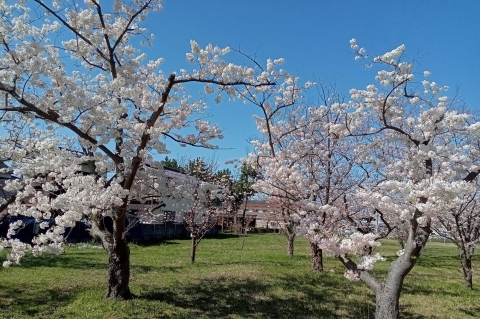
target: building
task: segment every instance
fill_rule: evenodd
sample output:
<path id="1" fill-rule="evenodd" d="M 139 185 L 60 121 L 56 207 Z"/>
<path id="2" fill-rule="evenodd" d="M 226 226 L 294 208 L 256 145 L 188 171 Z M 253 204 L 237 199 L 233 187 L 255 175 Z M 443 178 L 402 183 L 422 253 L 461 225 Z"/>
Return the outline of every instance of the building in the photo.
<path id="1" fill-rule="evenodd" d="M 245 212 L 245 222 L 247 230 L 254 228 L 261 230 L 277 230 L 282 228 L 285 224 L 284 218 L 282 214 L 282 209 L 279 204 L 273 203 L 266 200 L 248 200 Z M 224 230 L 229 230 L 241 227 L 243 220 L 243 204 L 240 209 L 234 215 L 228 215 L 224 209 L 220 220 Z"/>
<path id="2" fill-rule="evenodd" d="M 182 205 L 176 205 L 176 201 L 170 198 L 159 198 L 142 203 L 133 199 L 128 205 L 127 224 L 128 237 L 135 241 L 139 241 L 154 238 L 188 238 L 190 234 L 187 229 L 184 220 L 184 212 L 180 210 Z M 31 225 L 31 227 L 26 227 L 20 231 L 16 237 L 25 242 L 30 242 L 39 231 L 38 222 L 31 218 L 27 218 L 12 216 L 8 216 L 6 208 L 0 219 L 0 237 L 5 237 L 10 222 L 20 219 L 27 225 Z M 88 230 L 90 226 L 90 221 L 85 217 L 81 222 L 77 222 L 76 226 L 72 229 L 67 229 L 65 233 L 68 234 L 68 241 L 76 242 L 80 241 L 91 240 Z M 8 171 L 8 173 L 0 173 L 0 197 L 8 199 L 15 195 L 7 191 L 3 188 L 7 180 L 15 178 L 12 171 Z M 189 179 L 194 178 L 182 172 L 173 169 L 165 168 L 165 174 L 167 178 L 174 179 Z M 90 166 L 87 164 L 83 164 L 79 173 L 86 175 L 91 174 Z M 213 235 L 219 233 L 215 227 L 206 234 Z M 0 168 L 8 169 L 8 166 L 0 161 Z M 112 227 L 111 222 L 105 219 L 106 227 Z M 57 195 L 50 192 L 47 194 L 52 198 Z M 37 188 L 42 192 L 40 183 Z M 53 219 L 48 222 L 53 222 Z"/>

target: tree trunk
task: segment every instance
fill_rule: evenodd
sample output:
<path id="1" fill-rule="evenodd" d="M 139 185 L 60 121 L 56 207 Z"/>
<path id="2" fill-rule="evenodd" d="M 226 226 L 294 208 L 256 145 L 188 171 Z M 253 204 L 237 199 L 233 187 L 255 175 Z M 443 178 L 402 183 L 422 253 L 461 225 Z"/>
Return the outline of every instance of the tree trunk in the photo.
<path id="1" fill-rule="evenodd" d="M 108 279 L 108 288 L 106 297 L 118 300 L 124 300 L 131 299 L 132 297 L 129 287 L 130 267 L 130 251 L 126 239 L 122 239 L 121 241 L 113 243 L 112 251 L 109 252 Z"/>
<path id="2" fill-rule="evenodd" d="M 376 319 L 395 319 L 399 318 L 399 301 L 400 295 L 403 285 L 404 279 L 415 265 L 418 260 L 421 251 L 425 246 L 431 232 L 431 219 L 428 217 L 413 218 L 410 222 L 410 227 L 403 254 L 396 260 L 391 265 L 388 272 L 386 280 L 375 289 L 376 299 Z M 417 209 L 416 214 L 419 213 Z"/>
<path id="3" fill-rule="evenodd" d="M 319 272 L 323 271 L 323 254 L 322 249 L 320 249 L 316 243 L 310 243 L 311 253 L 312 263 L 312 267 L 313 271 L 317 271 Z"/>
<path id="4" fill-rule="evenodd" d="M 395 319 L 399 318 L 399 302 L 400 294 L 403 283 L 403 278 L 401 278 L 401 285 L 396 281 L 388 283 L 382 284 L 379 290 L 376 294 L 376 311 L 375 318 L 380 319 Z"/>
<path id="5" fill-rule="evenodd" d="M 287 237 L 288 245 L 287 252 L 288 256 L 293 257 L 294 253 L 294 245 L 295 233 L 291 233 L 287 232 L 286 237 Z"/>
<path id="6" fill-rule="evenodd" d="M 245 241 L 246 235 L 247 234 L 242 234 L 241 237 L 241 250 L 245 249 L 244 248 Z"/>
<path id="7" fill-rule="evenodd" d="M 464 282 L 466 287 L 472 289 L 473 289 L 473 281 L 472 258 L 473 250 L 471 255 L 469 252 L 462 251 L 461 255 L 461 261 L 464 278 Z"/>
<path id="8" fill-rule="evenodd" d="M 361 268 L 346 255 L 338 255 L 337 257 L 344 265 L 348 270 L 350 276 L 356 277 L 362 281 L 373 290 L 376 296 L 376 319 L 395 319 L 399 318 L 399 299 L 403 284 L 405 278 L 417 262 L 421 251 L 425 246 L 431 232 L 431 217 L 422 217 L 420 211 L 416 210 L 414 215 L 410 222 L 410 226 L 404 251 L 396 260 L 391 263 L 386 278 L 384 282 L 380 282 L 369 272 Z"/>
<path id="9" fill-rule="evenodd" d="M 126 237 L 126 216 L 124 208 L 119 208 L 116 212 L 113 222 L 113 231 L 111 245 L 109 245 L 107 250 L 109 254 L 108 277 L 108 287 L 106 297 L 118 300 L 124 300 L 131 299 L 132 297 L 129 287 L 130 271 L 130 251 Z"/>
<path id="10" fill-rule="evenodd" d="M 130 252 L 125 234 L 125 225 L 126 219 L 125 214 L 121 214 L 121 208 L 117 213 L 118 217 L 113 220 L 113 233 L 105 226 L 104 219 L 108 217 L 99 216 L 92 220 L 92 225 L 90 232 L 92 237 L 100 241 L 103 247 L 108 254 L 108 284 L 106 297 L 118 300 L 127 300 L 133 298 L 129 288 L 130 270 Z"/>
<path id="11" fill-rule="evenodd" d="M 192 234 L 192 240 L 191 245 L 192 243 L 191 250 L 191 262 L 194 263 L 195 261 L 196 253 L 197 241 L 196 237 Z"/>

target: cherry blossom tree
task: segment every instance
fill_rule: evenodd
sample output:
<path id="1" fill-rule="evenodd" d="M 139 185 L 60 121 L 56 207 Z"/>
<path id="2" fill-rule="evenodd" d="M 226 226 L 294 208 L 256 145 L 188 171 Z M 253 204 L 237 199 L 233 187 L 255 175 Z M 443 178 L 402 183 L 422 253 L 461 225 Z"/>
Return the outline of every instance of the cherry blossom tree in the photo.
<path id="1" fill-rule="evenodd" d="M 367 69 L 379 67 L 376 77 L 377 85 L 369 84 L 365 90 L 350 89 L 351 101 L 313 109 L 293 108 L 282 120 L 279 116 L 275 121 L 258 120 L 257 125 L 266 138 L 255 143 L 256 151 L 249 159 L 263 169 L 264 179 L 254 185 L 264 192 L 279 195 L 293 207 L 297 207 L 300 233 L 305 234 L 318 248 L 339 259 L 346 268 L 345 276 L 351 280 L 361 280 L 376 294 L 376 318 L 399 318 L 399 301 L 404 279 L 418 260 L 431 232 L 432 220 L 447 216 L 449 210 L 460 208 L 459 204 L 475 195 L 475 181 L 480 171 L 477 143 L 479 135 L 480 123 L 471 120 L 470 114 L 455 111 L 451 106 L 454 102 L 440 93 L 448 89 L 426 79 L 416 83 L 415 77 L 427 77 L 430 73 L 414 74 L 414 64 L 401 61 L 405 49 L 403 45 L 371 60 L 353 38 L 350 45 L 356 53 L 356 59 L 365 61 Z M 378 279 L 371 272 L 376 262 L 385 259 L 373 249 L 380 244 L 379 239 L 401 226 L 408 233 L 404 249 L 398 252 L 398 258 L 391 263 L 386 278 Z M 337 200 L 328 202 L 320 201 L 317 193 L 322 189 L 322 178 L 337 170 L 346 177 L 346 188 L 334 186 L 332 194 Z M 342 160 L 337 162 L 328 157 L 332 150 L 328 143 L 351 145 L 334 150 Z M 350 222 L 358 231 L 350 235 L 338 231 Z M 372 223 L 377 217 L 383 224 L 378 234 L 373 231 Z M 335 116 L 321 120 L 314 113 L 328 111 Z M 323 158 L 310 166 L 302 158 Z M 313 139 L 315 132 L 321 132 L 321 138 Z M 334 165 L 331 170 L 322 162 Z"/>
<path id="2" fill-rule="evenodd" d="M 224 58 L 231 49 L 209 45 L 202 49 L 194 40 L 190 42 L 191 51 L 186 54 L 188 64 L 197 65 L 190 70 L 183 69 L 166 74 L 160 69 L 163 58 L 147 60 L 141 45 L 152 45 L 153 37 L 144 26 L 149 12 L 162 10 L 161 0 L 114 1 L 110 7 L 95 0 L 86 0 L 82 3 L 65 0 L 5 0 L 0 4 L 0 42 L 3 49 L 0 59 L 0 90 L 5 96 L 0 118 L 8 132 L 13 132 L 13 123 L 21 123 L 22 127 L 37 131 L 33 138 L 21 141 L 8 134 L 1 139 L 2 150 L 15 165 L 16 174 L 23 176 L 21 181 L 11 181 L 7 187 L 16 192 L 15 201 L 7 203 L 9 214 L 33 217 L 39 220 L 55 216 L 55 225 L 30 245 L 7 238 L 2 240 L 1 247 L 12 247 L 6 265 L 20 260 L 29 250 L 36 254 L 49 251 L 58 252 L 62 249 L 63 228 L 86 216 L 92 221 L 92 234 L 101 240 L 108 254 L 108 282 L 107 297 L 121 300 L 131 298 L 129 285 L 130 269 L 130 255 L 126 237 L 126 213 L 129 200 L 140 200 L 161 194 L 167 185 L 161 163 L 155 161 L 155 156 L 168 153 L 167 141 L 188 145 L 213 148 L 212 139 L 223 137 L 220 128 L 205 120 L 206 102 L 201 93 L 196 97 L 185 87 L 191 83 L 202 83 L 206 94 L 214 94 L 217 104 L 226 96 L 229 100 L 253 98 L 257 95 L 268 94 L 286 102 L 296 94 L 290 84 L 295 79 L 279 68 L 284 59 L 268 60 L 264 69 L 255 61 L 246 59 L 252 66 L 243 66 L 227 62 Z M 87 163 L 90 175 L 80 172 Z M 107 219 L 113 223 L 113 229 L 109 229 Z M 181 132 L 189 126 L 188 134 Z M 24 157 L 32 152 L 36 156 Z M 54 199 L 49 192 L 56 192 Z"/>
<path id="3" fill-rule="evenodd" d="M 231 217 L 234 221 L 233 225 L 235 230 L 237 231 L 241 239 L 241 249 L 243 250 L 247 233 L 247 226 L 253 219 L 253 217 L 247 215 L 247 206 L 250 200 L 255 195 L 255 191 L 251 188 L 257 176 L 256 171 L 250 166 L 244 162 L 241 162 L 236 168 L 236 174 L 232 174 L 229 170 L 227 174 L 223 174 L 224 178 L 228 178 L 228 187 L 224 188 L 229 190 L 224 198 L 225 214 L 229 220 Z M 240 222 L 238 222 L 239 213 L 241 213 Z"/>
<path id="4" fill-rule="evenodd" d="M 355 155 L 352 150 L 359 139 L 340 140 L 332 134 L 331 129 L 343 122 L 343 115 L 331 107 L 339 101 L 340 97 L 333 85 L 321 83 L 317 85 L 320 106 L 305 105 L 301 103 L 289 111 L 288 115 L 277 118 L 268 119 L 273 135 L 265 139 L 275 141 L 275 156 L 257 155 L 269 149 L 269 144 L 255 142 L 257 146 L 257 154 L 250 155 L 250 161 L 255 162 L 261 168 L 262 178 L 254 186 L 258 191 L 267 194 L 282 206 L 285 223 L 287 224 L 287 236 L 295 236 L 299 219 L 315 220 L 315 227 L 311 224 L 309 231 L 316 234 L 307 237 L 310 241 L 312 267 L 314 271 L 323 271 L 323 265 L 322 249 L 318 245 L 326 229 L 337 230 L 341 221 L 345 222 L 343 226 L 351 225 L 355 227 L 355 222 L 346 212 L 345 198 L 350 197 L 349 193 L 352 188 L 361 182 L 365 174 L 355 170 Z M 293 253 L 293 240 L 291 240 L 291 249 Z"/>
<path id="5" fill-rule="evenodd" d="M 470 140 L 459 136 L 470 136 L 477 140 L 480 126 L 479 122 L 469 123 L 471 115 L 453 110 L 450 105 L 455 102 L 440 94 L 449 87 L 440 87 L 437 83 L 424 79 L 420 83 L 415 82 L 414 63 L 401 62 L 405 49 L 403 45 L 369 61 L 364 48 L 360 48 L 353 38 L 350 45 L 356 53 L 356 60 L 367 60 L 366 66 L 381 66 L 376 76 L 378 86 L 371 84 L 365 90 L 350 89 L 351 101 L 334 105 L 344 116 L 344 125 L 340 125 L 335 133 L 339 139 L 362 137 L 362 143 L 356 146 L 355 151 L 360 165 L 371 168 L 375 173 L 356 190 L 355 197 L 366 208 L 380 216 L 387 230 L 391 230 L 397 225 L 403 224 L 408 233 L 405 248 L 398 253 L 398 258 L 391 263 L 386 278 L 380 281 L 369 272 L 374 266 L 375 262 L 384 259 L 378 254 L 365 254 L 365 247 L 374 247 L 380 245 L 374 233 L 363 234 L 358 232 L 346 238 L 332 233 L 318 245 L 340 259 L 347 269 L 345 276 L 352 280 L 361 280 L 376 293 L 376 318 L 399 318 L 399 299 L 404 279 L 418 260 L 431 232 L 432 218 L 445 215 L 446 209 L 454 206 L 457 198 L 470 195 L 475 189 L 473 182 L 480 172 L 478 164 L 478 151 Z M 425 72 L 419 76 L 429 76 L 429 72 Z"/>
<path id="6" fill-rule="evenodd" d="M 197 158 L 188 162 L 185 168 L 186 174 L 185 178 L 170 181 L 169 189 L 173 193 L 169 196 L 176 201 L 175 205 L 178 210 L 183 213 L 186 226 L 191 234 L 191 263 L 195 262 L 197 248 L 203 238 L 210 230 L 216 226 L 221 205 L 224 198 L 224 193 L 228 194 L 229 190 L 224 186 L 228 186 L 228 179 L 225 180 L 223 175 L 217 175 L 214 173 L 215 163 L 211 160 L 209 164 L 203 158 Z"/>
<path id="7" fill-rule="evenodd" d="M 231 178 L 229 170 L 224 170 L 216 171 L 217 163 L 214 159 L 208 161 L 202 158 L 198 158 L 189 161 L 185 167 L 185 171 L 194 179 L 190 178 L 186 182 L 176 187 L 187 188 L 185 190 L 178 192 L 180 201 L 178 204 L 184 213 L 184 220 L 187 228 L 191 233 L 191 238 L 192 242 L 191 249 L 191 262 L 195 262 L 196 253 L 196 249 L 205 235 L 213 228 L 218 225 L 218 219 L 223 203 L 230 192 L 231 183 Z"/>
<path id="8" fill-rule="evenodd" d="M 455 199 L 455 200 L 445 214 L 436 216 L 433 220 L 433 228 L 437 234 L 449 239 L 458 247 L 460 260 L 462 268 L 465 286 L 469 288 L 473 289 L 473 276 L 474 270 L 472 266 L 472 259 L 474 252 L 475 246 L 480 237 L 480 223 L 479 196 L 479 183 L 477 179 L 474 183 L 476 188 L 475 192 L 463 196 Z"/>
<path id="9" fill-rule="evenodd" d="M 255 153 L 249 155 L 247 164 L 256 170 L 258 175 L 257 180 L 253 187 L 256 192 L 268 196 L 269 201 L 273 202 L 280 207 L 281 216 L 278 216 L 281 221 L 282 229 L 287 239 L 287 254 L 292 257 L 294 253 L 294 242 L 296 235 L 295 229 L 297 225 L 293 217 L 295 211 L 291 204 L 295 201 L 288 193 L 286 189 L 281 187 L 273 188 L 259 186 L 262 182 L 268 180 L 270 176 L 266 170 L 266 166 L 272 161 L 276 161 L 278 152 L 282 150 L 283 146 L 280 140 L 289 136 L 288 134 L 292 129 L 293 124 L 283 120 L 285 116 L 292 116 L 291 110 L 293 109 L 301 97 L 302 92 L 312 86 L 312 82 L 307 82 L 302 86 L 299 82 L 299 78 L 291 78 L 285 82 L 286 90 L 282 96 L 265 93 L 260 95 L 245 95 L 245 99 L 260 109 L 259 115 L 254 116 L 260 136 L 258 140 L 250 141 L 255 148 Z M 277 182 L 286 178 L 288 173 L 284 172 L 283 169 L 277 166 L 271 170 L 279 169 Z M 270 61 L 270 67 L 274 63 Z M 282 156 L 279 161 L 283 160 Z"/>

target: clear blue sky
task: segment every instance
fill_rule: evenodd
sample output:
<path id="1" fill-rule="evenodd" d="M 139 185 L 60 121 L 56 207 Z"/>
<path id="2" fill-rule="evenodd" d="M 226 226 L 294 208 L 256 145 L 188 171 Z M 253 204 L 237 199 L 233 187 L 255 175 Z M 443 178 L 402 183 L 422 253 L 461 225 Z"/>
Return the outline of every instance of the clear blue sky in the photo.
<path id="1" fill-rule="evenodd" d="M 167 73 L 183 68 L 192 67 L 186 62 L 185 54 L 190 48 L 189 41 L 194 38 L 202 47 L 209 43 L 220 46 L 240 47 L 243 52 L 255 55 L 262 63 L 268 58 L 285 58 L 284 69 L 299 76 L 304 82 L 314 77 L 330 81 L 335 80 L 340 91 L 347 95 L 350 88 L 357 87 L 361 88 L 374 81 L 373 71 L 365 70 L 361 62 L 354 61 L 349 45 L 350 38 L 356 38 L 360 46 L 364 46 L 370 55 L 380 54 L 405 43 L 407 50 L 407 59 L 416 58 L 419 64 L 418 71 L 429 70 L 432 74 L 429 79 L 450 87 L 452 93 L 459 89 L 459 94 L 470 108 L 480 109 L 480 0 L 437 1 L 431 0 L 384 1 L 364 0 L 313 1 L 249 0 L 236 1 L 216 0 L 201 1 L 191 0 L 165 0 L 164 10 L 149 17 L 148 30 L 156 35 L 152 50 L 147 52 L 149 58 L 161 56 L 166 59 L 163 70 Z M 256 111 L 254 106 L 225 103 L 221 105 L 212 105 L 212 120 L 220 124 L 226 137 L 217 143 L 220 147 L 236 149 L 232 150 L 205 151 L 190 147 L 180 148 L 171 143 L 172 158 L 183 155 L 217 157 L 221 161 L 246 156 L 247 138 L 256 134 L 252 114 Z"/>
<path id="2" fill-rule="evenodd" d="M 374 71 L 364 69 L 362 63 L 354 60 L 354 56 L 350 49 L 349 40 L 356 37 L 359 46 L 365 46 L 369 55 L 377 55 L 393 49 L 402 44 L 406 45 L 407 60 L 416 59 L 418 72 L 429 70 L 433 74 L 428 79 L 450 87 L 450 94 L 458 93 L 469 108 L 480 111 L 480 0 L 405 0 L 401 1 L 375 0 L 302 0 L 298 1 L 276 0 L 165 0 L 163 11 L 151 14 L 146 21 L 149 32 L 156 35 L 152 48 L 146 48 L 147 59 L 166 58 L 162 70 L 167 74 L 183 68 L 189 69 L 193 67 L 185 58 L 185 53 L 190 51 L 190 39 L 196 40 L 201 47 L 210 43 L 223 47 L 229 45 L 255 57 L 260 62 L 264 64 L 267 58 L 284 58 L 287 62 L 281 67 L 300 77 L 302 82 L 315 78 L 328 81 L 335 81 L 339 92 L 347 96 L 350 88 L 362 88 L 374 81 Z M 169 143 L 170 158 L 179 158 L 183 156 L 217 158 L 220 163 L 247 155 L 247 139 L 257 134 L 252 116 L 257 110 L 253 105 L 231 104 L 224 99 L 225 103 L 211 105 L 212 122 L 218 123 L 224 131 L 225 139 L 217 141 L 217 145 L 228 150 L 208 150 L 190 147 L 182 148 L 173 142 Z M 111 0 L 102 0 L 102 5 L 111 6 Z M 198 86 L 192 88 L 194 94 L 199 90 Z M 238 57 L 233 54 L 234 62 L 239 62 Z"/>

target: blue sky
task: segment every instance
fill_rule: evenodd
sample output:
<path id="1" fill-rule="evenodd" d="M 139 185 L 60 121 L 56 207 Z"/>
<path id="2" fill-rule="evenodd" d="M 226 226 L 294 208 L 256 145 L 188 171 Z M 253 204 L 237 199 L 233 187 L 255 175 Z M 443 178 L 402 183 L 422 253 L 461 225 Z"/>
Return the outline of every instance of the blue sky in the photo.
<path id="1" fill-rule="evenodd" d="M 148 59 L 164 58 L 163 71 L 167 74 L 184 68 L 188 70 L 195 66 L 187 62 L 184 54 L 190 51 L 190 39 L 196 40 L 201 47 L 211 43 L 220 47 L 229 46 L 256 57 L 259 62 L 264 64 L 267 58 L 283 58 L 287 61 L 282 67 L 289 72 L 300 77 L 302 82 L 314 79 L 336 82 L 337 90 L 347 96 L 350 88 L 362 88 L 374 82 L 375 71 L 364 68 L 362 62 L 354 61 L 354 54 L 350 51 L 349 39 L 356 38 L 359 46 L 364 46 L 369 54 L 374 56 L 393 49 L 402 44 L 406 46 L 406 60 L 416 59 L 418 74 L 426 70 L 432 71 L 429 80 L 451 87 L 449 94 L 458 93 L 468 107 L 480 111 L 480 0 L 405 0 L 401 1 L 375 0 L 309 0 L 297 1 L 275 0 L 165 0 L 163 11 L 150 14 L 146 22 L 147 29 L 156 36 L 151 48 L 145 48 Z M 246 156 L 249 146 L 247 139 L 257 136 L 256 127 L 252 116 L 257 110 L 254 106 L 237 103 L 231 104 L 225 100 L 221 105 L 211 104 L 211 122 L 218 123 L 224 131 L 225 139 L 215 142 L 223 149 L 214 151 L 191 147 L 183 148 L 173 142 L 168 143 L 169 158 L 196 157 L 217 158 L 221 165 L 227 160 Z M 240 58 L 233 53 L 228 55 L 238 64 Z M 101 1 L 110 11 L 111 0 Z M 193 96 L 199 90 L 199 86 L 191 86 Z"/>
<path id="2" fill-rule="evenodd" d="M 214 0 L 203 1 L 191 0 L 165 0 L 163 11 L 150 16 L 146 23 L 150 32 L 156 35 L 152 49 L 147 52 L 149 59 L 161 56 L 166 59 L 163 69 L 165 73 L 192 66 L 185 60 L 185 53 L 190 50 L 189 40 L 195 39 L 201 47 L 209 43 L 220 46 L 240 47 L 243 52 L 256 56 L 261 63 L 268 58 L 285 58 L 284 69 L 306 81 L 313 78 L 336 82 L 338 90 L 347 96 L 350 88 L 357 87 L 362 88 L 374 81 L 374 70 L 364 70 L 362 63 L 355 61 L 349 46 L 349 39 L 356 38 L 360 46 L 364 46 L 370 55 L 376 55 L 393 49 L 402 44 L 406 45 L 407 60 L 416 59 L 418 63 L 418 73 L 428 69 L 432 74 L 429 79 L 450 87 L 452 93 L 459 89 L 459 94 L 470 108 L 476 109 L 480 108 L 480 0 L 439 1 L 425 0 L 390 1 L 355 0 L 321 1 L 246 0 L 238 1 Z M 212 105 L 212 121 L 220 124 L 226 137 L 217 143 L 221 147 L 235 149 L 211 151 L 189 147 L 182 148 L 170 143 L 171 157 L 179 157 L 183 155 L 215 157 L 222 163 L 226 160 L 246 156 L 247 138 L 257 135 L 252 115 L 257 110 L 250 105 L 230 104 L 226 102 L 221 105 Z"/>

